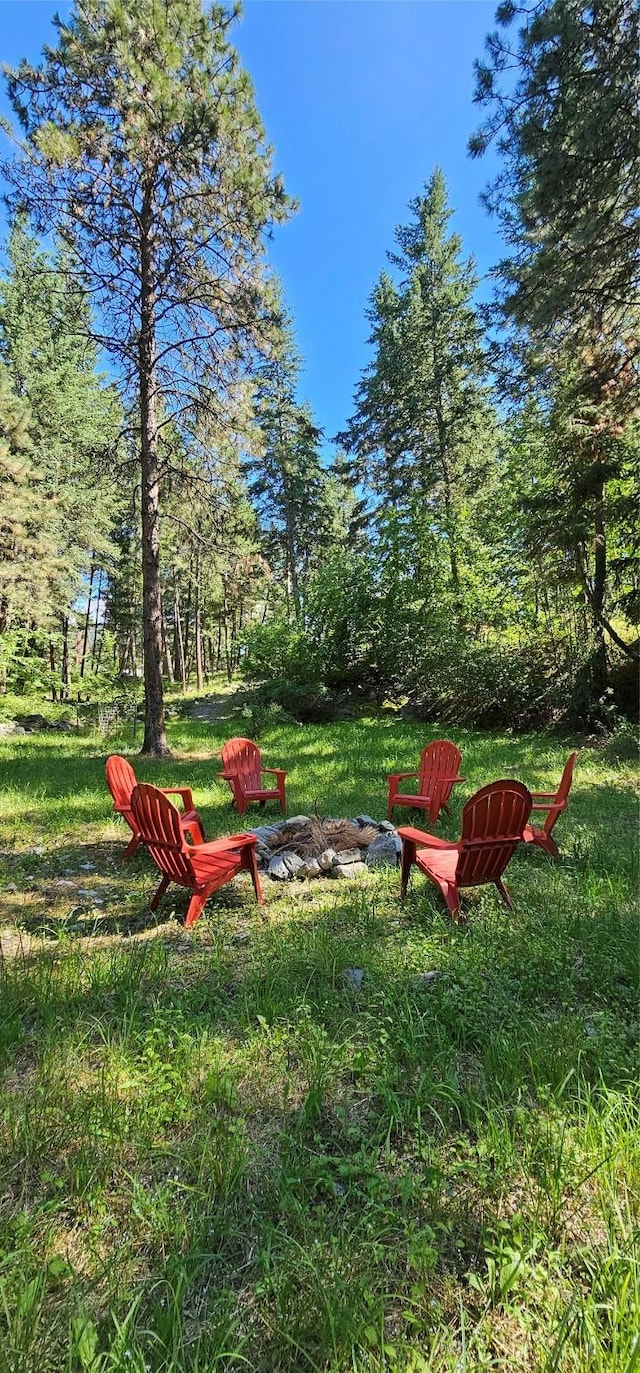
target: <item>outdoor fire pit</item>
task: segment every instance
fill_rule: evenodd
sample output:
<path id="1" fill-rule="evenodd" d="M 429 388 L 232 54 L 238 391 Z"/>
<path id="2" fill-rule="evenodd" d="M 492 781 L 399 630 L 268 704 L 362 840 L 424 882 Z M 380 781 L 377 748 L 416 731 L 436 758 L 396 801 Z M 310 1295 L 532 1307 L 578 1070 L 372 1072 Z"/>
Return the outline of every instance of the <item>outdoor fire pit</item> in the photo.
<path id="1" fill-rule="evenodd" d="M 319 817 L 298 815 L 272 825 L 266 825 L 247 831 L 257 837 L 257 856 L 259 868 L 275 881 L 325 877 L 340 878 L 354 877 L 374 868 L 397 865 L 401 849 L 401 841 L 394 826 L 388 821 L 378 822 L 365 814 L 352 819 L 323 819 Z"/>

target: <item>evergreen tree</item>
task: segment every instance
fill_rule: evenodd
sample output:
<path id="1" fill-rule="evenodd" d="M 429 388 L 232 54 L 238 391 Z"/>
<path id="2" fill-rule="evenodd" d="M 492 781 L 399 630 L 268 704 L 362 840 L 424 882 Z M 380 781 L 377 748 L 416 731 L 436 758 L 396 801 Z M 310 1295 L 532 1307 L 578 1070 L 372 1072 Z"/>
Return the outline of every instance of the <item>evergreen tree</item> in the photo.
<path id="1" fill-rule="evenodd" d="M 461 260 L 461 240 L 447 228 L 451 215 L 443 175 L 437 168 L 423 194 L 410 202 L 414 220 L 396 230 L 397 250 L 389 256 L 401 278 L 397 285 L 384 273 L 373 294 L 369 314 L 373 327 L 370 339 L 376 353 L 356 391 L 356 410 L 341 441 L 359 458 L 361 475 L 371 480 L 379 508 L 378 527 L 383 523 L 389 558 L 419 582 L 424 579 L 425 595 L 432 586 L 434 533 L 443 542 L 449 566 L 448 582 L 459 621 L 464 618 L 460 552 L 463 539 L 463 509 L 470 493 L 482 480 L 492 439 L 492 420 L 484 378 L 486 370 L 480 327 L 472 301 L 477 283 L 472 261 Z"/>
<path id="2" fill-rule="evenodd" d="M 280 181 L 273 176 L 249 81 L 227 36 L 236 13 L 214 3 L 204 10 L 199 0 L 138 0 L 132 8 L 117 0 L 79 0 L 68 21 L 55 20 L 59 40 L 37 68 L 25 61 L 9 74 L 9 95 L 25 135 L 17 158 L 3 166 L 17 204 L 25 205 L 42 229 L 54 227 L 68 243 L 102 313 L 101 343 L 111 352 L 139 407 L 144 657 L 146 712 L 143 752 L 167 753 L 163 711 L 160 551 L 160 432 L 169 415 L 199 409 L 213 400 L 221 408 L 229 381 L 264 328 L 266 310 L 261 271 L 262 235 L 273 220 L 286 215 L 287 205 Z"/>
<path id="3" fill-rule="evenodd" d="M 637 217 L 640 195 L 638 10 L 631 0 L 597 0 L 586 6 L 579 0 L 539 0 L 532 5 L 507 0 L 497 8 L 498 30 L 487 38 L 487 61 L 476 63 L 476 102 L 489 108 L 487 120 L 469 144 L 472 155 L 481 155 L 494 140 L 503 160 L 500 173 L 485 195 L 489 209 L 499 217 L 511 254 L 497 267 L 504 316 L 527 333 L 540 361 L 560 348 L 581 360 L 582 386 L 625 415 L 633 411 L 638 399 L 640 248 Z M 510 30 L 516 21 L 521 22 L 515 53 Z"/>
<path id="4" fill-rule="evenodd" d="M 502 156 L 502 169 L 486 196 L 488 206 L 501 220 L 511 255 L 497 267 L 499 316 L 512 331 L 505 363 L 529 394 L 534 387 L 549 416 L 554 436 L 547 446 L 549 468 L 532 501 L 539 538 L 572 549 L 572 575 L 589 609 L 591 695 L 600 696 L 608 681 L 608 641 L 633 657 L 638 649 L 611 624 L 612 609 L 631 604 L 633 592 L 615 590 L 622 564 L 628 567 L 633 548 L 619 549 L 616 522 L 629 527 L 630 501 L 627 435 L 639 402 L 640 383 L 640 258 L 637 219 L 640 173 L 638 154 L 638 12 L 628 0 L 599 0 L 586 7 L 577 0 L 543 0 L 531 7 L 508 2 L 497 10 L 499 29 L 487 39 L 488 61 L 477 64 L 477 101 L 490 109 L 487 121 L 471 143 L 471 152 L 480 155 L 494 139 Z M 518 35 L 515 82 L 509 29 L 518 17 L 523 21 Z M 616 570 L 609 564 L 612 541 Z"/>
<path id="5" fill-rule="evenodd" d="M 62 690 L 68 691 L 70 672 L 70 610 L 81 589 L 84 576 L 89 572 L 90 580 L 110 563 L 114 552 L 110 537 L 118 493 L 114 481 L 115 459 L 121 416 L 115 391 L 97 372 L 97 349 L 90 336 L 91 320 L 87 298 L 70 273 L 65 250 L 53 256 L 41 249 L 20 218 L 13 224 L 8 246 L 8 272 L 0 287 L 0 353 L 6 360 L 15 388 L 29 403 L 32 461 L 37 471 L 40 495 L 50 498 L 49 535 L 56 557 L 56 602 L 61 651 Z"/>
<path id="6" fill-rule="evenodd" d="M 0 362 L 0 636 L 18 628 L 30 633 L 50 625 L 57 599 L 57 582 L 63 570 L 55 539 L 57 512 L 53 501 L 43 490 L 43 484 L 33 463 L 32 420 L 27 401 L 13 389 L 8 368 Z"/>
<path id="7" fill-rule="evenodd" d="M 321 550 L 329 543 L 333 517 L 328 479 L 319 455 L 321 432 L 314 423 L 309 407 L 296 399 L 301 360 L 295 350 L 291 323 L 281 311 L 281 324 L 278 338 L 257 373 L 255 390 L 256 454 L 247 464 L 251 479 L 249 491 L 258 511 L 265 534 L 265 547 L 269 564 L 283 586 L 287 612 L 296 620 L 303 619 L 305 584 Z"/>

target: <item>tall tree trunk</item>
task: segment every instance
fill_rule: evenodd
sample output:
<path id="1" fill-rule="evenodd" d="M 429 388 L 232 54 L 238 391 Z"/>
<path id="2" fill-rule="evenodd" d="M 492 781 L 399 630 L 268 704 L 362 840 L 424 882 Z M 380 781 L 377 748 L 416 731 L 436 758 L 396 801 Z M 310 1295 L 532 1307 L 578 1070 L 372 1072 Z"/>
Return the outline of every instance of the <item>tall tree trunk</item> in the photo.
<path id="1" fill-rule="evenodd" d="M 92 560 L 90 575 L 90 580 L 88 592 L 87 607 L 85 617 L 82 643 L 81 656 L 79 666 L 79 675 L 82 679 L 84 674 L 88 643 L 91 611 L 93 587 L 93 583 L 96 569 Z"/>
<path id="2" fill-rule="evenodd" d="M 225 605 L 224 610 L 223 630 L 224 634 L 224 650 L 226 669 L 227 680 L 231 683 L 232 677 L 232 663 L 230 651 L 227 617 L 227 610 Z"/>
<path id="3" fill-rule="evenodd" d="M 188 584 L 187 597 L 184 618 L 184 651 L 185 673 L 185 690 L 188 686 L 190 681 L 191 663 L 191 628 L 192 616 L 191 612 L 192 606 L 192 581 L 190 575 Z"/>
<path id="4" fill-rule="evenodd" d="M 162 625 L 162 635 L 163 651 L 169 683 L 174 684 L 174 675 L 172 657 L 169 647 L 167 631 L 164 597 L 162 597 L 161 603 Z"/>
<path id="5" fill-rule="evenodd" d="M 50 638 L 49 643 L 49 659 L 50 671 L 52 675 L 51 686 L 51 699 L 55 704 L 57 698 L 54 675 L 56 670 L 55 665 L 55 648 L 52 640 Z"/>
<path id="6" fill-rule="evenodd" d="M 101 600 L 103 581 L 103 570 L 99 569 L 98 581 L 96 597 L 96 604 L 93 631 L 93 635 L 91 651 L 91 661 L 92 669 L 97 671 L 100 655 L 98 648 L 98 634 Z"/>
<path id="7" fill-rule="evenodd" d="M 153 199 L 152 188 L 148 183 L 145 187 L 141 215 L 141 271 L 139 369 L 139 386 L 141 437 L 141 493 L 143 624 L 145 704 L 145 723 L 142 754 L 161 756 L 169 755 L 165 729 L 162 674 L 162 625 L 160 569 L 160 506 L 158 446 L 158 395 L 156 369 L 156 308 L 153 253 Z"/>
<path id="8" fill-rule="evenodd" d="M 594 692 L 601 694 L 606 690 L 608 674 L 606 646 L 604 634 L 604 620 L 607 562 L 606 536 L 604 514 L 604 485 L 600 483 L 596 492 L 594 518 L 594 569 L 591 604 L 594 622 L 595 644 L 593 659 L 593 680 Z"/>
<path id="9" fill-rule="evenodd" d="M 194 628 L 195 642 L 195 660 L 197 689 L 200 693 L 203 688 L 203 655 L 202 632 L 200 579 L 200 561 L 197 557 L 195 572 L 196 577 L 195 586 Z"/>
<path id="10" fill-rule="evenodd" d="M 183 691 L 186 691 L 187 684 L 186 679 L 186 669 L 180 600 L 178 588 L 176 583 L 174 590 L 174 669 L 176 678 L 180 679 Z"/>
<path id="11" fill-rule="evenodd" d="M 60 700 L 66 700 L 69 696 L 70 681 L 69 660 L 69 616 L 65 615 L 61 617 L 62 641 L 62 649 L 61 670 L 62 686 L 60 694 Z"/>

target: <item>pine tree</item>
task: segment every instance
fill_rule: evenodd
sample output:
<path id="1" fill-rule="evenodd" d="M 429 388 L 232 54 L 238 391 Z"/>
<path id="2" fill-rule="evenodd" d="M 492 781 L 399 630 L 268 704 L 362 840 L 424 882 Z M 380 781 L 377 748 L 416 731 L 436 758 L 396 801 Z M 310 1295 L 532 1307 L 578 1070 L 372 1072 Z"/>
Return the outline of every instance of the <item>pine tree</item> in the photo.
<path id="1" fill-rule="evenodd" d="M 0 635 L 18 627 L 29 633 L 49 626 L 54 615 L 57 583 L 63 569 L 55 538 L 57 515 L 55 502 L 42 491 L 42 482 L 34 465 L 31 432 L 32 419 L 27 402 L 13 390 L 8 369 L 0 361 Z"/>
<path id="2" fill-rule="evenodd" d="M 502 169 L 485 197 L 490 210 L 499 216 L 511 254 L 497 268 L 497 314 L 508 331 L 505 365 L 508 389 L 537 394 L 551 421 L 548 480 L 542 481 L 534 499 L 538 537 L 564 544 L 573 549 L 573 576 L 590 612 L 591 691 L 597 698 L 607 685 L 607 638 L 630 657 L 638 652 L 611 624 L 611 610 L 630 602 L 628 589 L 620 599 L 614 585 L 633 552 L 618 548 L 617 518 L 628 526 L 628 439 L 640 396 L 640 257 L 637 218 L 640 178 L 638 151 L 638 16 L 630 0 L 600 0 L 586 7 L 577 0 L 543 0 L 531 7 L 508 2 L 497 11 L 499 29 L 487 39 L 487 62 L 477 64 L 476 100 L 490 109 L 487 121 L 470 143 L 473 155 L 482 154 L 494 139 L 502 158 Z M 518 17 L 522 22 L 514 55 L 508 30 Z M 610 567 L 610 542 L 616 547 L 616 574 Z"/>
<path id="3" fill-rule="evenodd" d="M 12 225 L 8 246 L 8 273 L 0 285 L 0 353 L 5 359 L 15 388 L 29 403 L 32 456 L 42 496 L 51 498 L 50 536 L 56 549 L 58 569 L 56 600 L 62 647 L 63 688 L 67 689 L 70 671 L 69 610 L 77 598 L 87 571 L 93 576 L 110 563 L 114 552 L 110 537 L 118 495 L 114 480 L 121 415 L 115 389 L 97 371 L 97 349 L 90 336 L 91 318 L 87 298 L 68 269 L 66 252 L 46 253 L 29 233 L 22 217 Z"/>
<path id="4" fill-rule="evenodd" d="M 492 431 L 481 330 L 473 302 L 477 281 L 472 260 L 461 260 L 461 240 L 447 229 L 451 215 L 442 172 L 436 169 L 424 193 L 411 201 L 412 221 L 396 230 L 397 250 L 389 255 L 400 277 L 397 285 L 384 273 L 372 296 L 369 317 L 373 325 L 370 341 L 376 353 L 356 392 L 356 410 L 341 441 L 359 458 L 361 475 L 372 481 L 390 557 L 419 581 L 431 582 L 433 563 L 431 547 L 435 533 L 442 541 L 449 565 L 449 583 L 458 618 L 463 619 L 460 551 L 463 538 L 462 509 L 470 492 L 482 481 Z"/>
<path id="5" fill-rule="evenodd" d="M 301 363 L 294 345 L 292 327 L 280 304 L 281 323 L 278 338 L 257 373 L 255 391 L 256 453 L 247 463 L 251 479 L 249 491 L 261 518 L 268 562 L 282 584 L 287 610 L 296 621 L 303 619 L 305 584 L 321 550 L 328 545 L 333 519 L 328 478 L 322 466 L 319 451 L 321 432 L 315 424 L 309 406 L 298 401 L 297 390 Z"/>
<path id="6" fill-rule="evenodd" d="M 250 84 L 227 37 L 236 13 L 214 3 L 204 11 L 199 0 L 139 0 L 131 7 L 118 0 L 79 0 L 68 21 L 56 20 L 58 42 L 37 68 L 25 61 L 9 75 L 9 95 L 25 135 L 17 157 L 2 168 L 14 191 L 14 202 L 26 206 L 40 228 L 53 226 L 69 244 L 102 315 L 101 344 L 109 350 L 139 407 L 144 655 L 146 709 L 143 752 L 167 753 L 163 711 L 159 435 L 170 414 L 181 416 L 213 402 L 223 407 L 225 389 L 266 325 L 261 264 L 264 229 L 288 211 L 280 180 L 273 175 Z"/>
<path id="7" fill-rule="evenodd" d="M 638 95 L 640 74 L 638 9 L 630 0 L 597 0 L 586 7 L 581 0 L 538 0 L 533 6 L 508 0 L 497 8 L 498 29 L 487 38 L 487 61 L 476 63 L 476 102 L 488 108 L 488 118 L 469 144 L 473 156 L 481 155 L 495 141 L 502 160 L 501 170 L 485 196 L 488 207 L 499 218 L 511 253 L 497 268 L 504 317 L 526 332 L 541 364 L 561 351 L 580 360 L 584 392 L 616 406 L 619 418 L 634 411 L 638 398 L 640 250 L 638 223 L 640 180 Z M 510 31 L 516 21 L 521 23 L 515 51 Z"/>

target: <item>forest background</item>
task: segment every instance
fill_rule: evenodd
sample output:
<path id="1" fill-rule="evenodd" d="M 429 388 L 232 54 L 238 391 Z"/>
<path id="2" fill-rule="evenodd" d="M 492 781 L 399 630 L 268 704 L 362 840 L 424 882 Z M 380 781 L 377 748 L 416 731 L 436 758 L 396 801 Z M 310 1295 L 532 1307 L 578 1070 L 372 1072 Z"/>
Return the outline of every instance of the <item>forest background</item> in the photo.
<path id="1" fill-rule="evenodd" d="M 166 7 L 160 0 L 82 0 L 56 27 L 39 66 L 25 62 L 6 74 L 14 118 L 1 168 L 10 216 L 0 303 L 0 675 L 7 710 L 15 696 L 38 693 L 69 702 L 145 692 L 145 752 L 165 752 L 164 696 L 167 685 L 204 687 L 220 671 L 260 683 L 260 697 L 302 720 L 322 720 L 360 699 L 406 703 L 423 719 L 527 727 L 563 721 L 607 729 L 635 709 L 637 672 L 638 208 L 638 19 L 629 1 L 503 3 L 476 69 L 477 130 L 468 130 L 473 158 L 493 147 L 497 168 L 485 205 L 500 225 L 505 254 L 481 292 L 470 245 L 461 243 L 442 170 L 429 169 L 395 235 L 368 300 L 369 356 L 340 434 L 324 435 L 300 388 L 303 368 L 283 291 L 264 253 L 270 230 L 296 211 L 275 171 L 249 79 L 232 45 L 236 12 L 187 0 Z"/>

